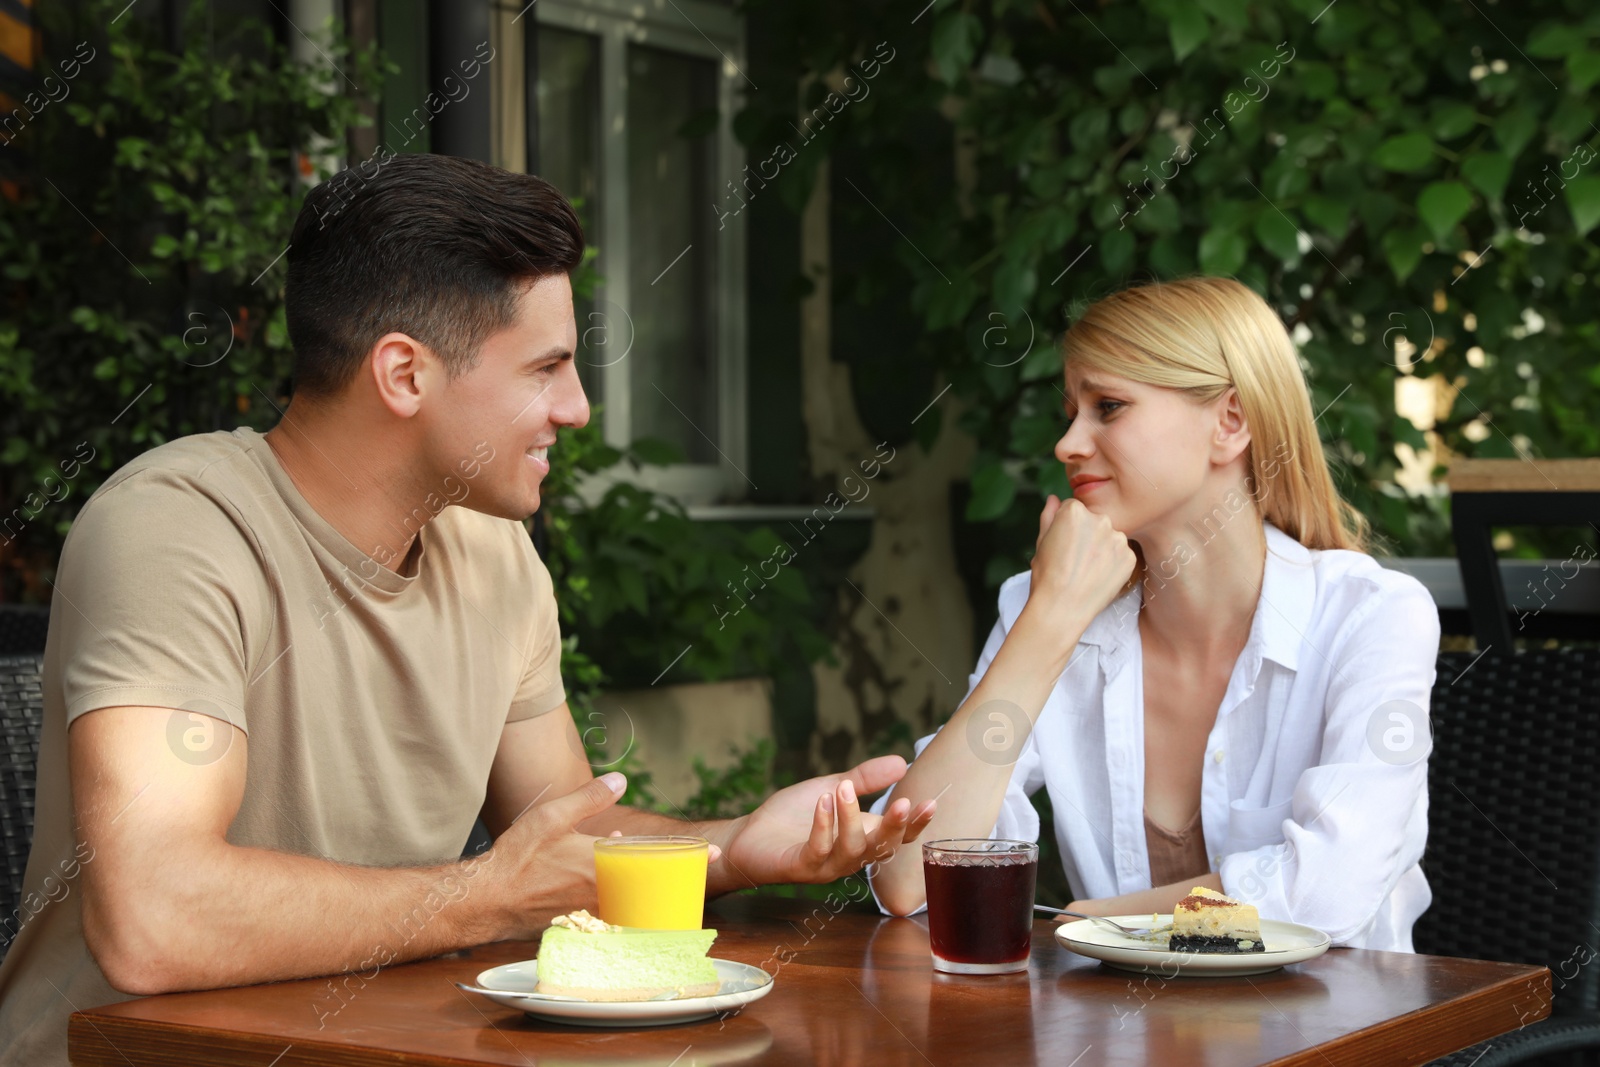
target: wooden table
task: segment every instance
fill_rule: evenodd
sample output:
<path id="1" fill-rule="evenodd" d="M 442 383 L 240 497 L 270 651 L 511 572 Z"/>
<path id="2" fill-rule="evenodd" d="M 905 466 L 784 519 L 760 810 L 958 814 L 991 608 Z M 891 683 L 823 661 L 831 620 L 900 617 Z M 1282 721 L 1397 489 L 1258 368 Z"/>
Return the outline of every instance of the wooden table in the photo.
<path id="1" fill-rule="evenodd" d="M 734 898 L 715 902 L 708 917 L 721 932 L 713 954 L 777 971 L 774 991 L 739 1014 L 687 1025 L 637 1030 L 601 1030 L 542 1023 L 452 986 L 489 967 L 535 956 L 534 944 L 508 941 L 348 980 L 343 999 L 335 998 L 325 979 L 147 998 L 74 1013 L 69 1024 L 71 1063 L 85 1067 L 143 1067 L 148 1064 L 239 1065 L 499 1065 L 799 1063 L 889 1065 L 1040 1062 L 1060 1065 L 1417 1064 L 1545 1017 L 1551 1006 L 1551 976 L 1544 967 L 1335 948 L 1316 960 L 1256 977 L 1159 979 L 1118 972 L 1059 947 L 1047 922 L 1037 924 L 1029 973 L 1004 976 L 946 976 L 931 971 L 927 931 L 920 920 L 886 919 L 850 909 L 834 914 L 793 901 Z"/>

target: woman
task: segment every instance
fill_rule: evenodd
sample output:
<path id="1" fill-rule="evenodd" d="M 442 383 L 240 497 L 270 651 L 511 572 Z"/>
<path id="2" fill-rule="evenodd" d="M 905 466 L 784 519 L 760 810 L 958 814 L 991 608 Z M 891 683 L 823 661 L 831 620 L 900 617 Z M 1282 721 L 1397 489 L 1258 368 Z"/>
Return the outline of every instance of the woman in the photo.
<path id="1" fill-rule="evenodd" d="M 1260 297 L 1231 279 L 1198 278 L 1128 289 L 1093 304 L 1064 338 L 1067 431 L 1054 450 L 1069 475 L 1073 499 L 1045 503 L 1032 568 L 1001 586 L 998 621 L 980 657 L 967 698 L 946 726 L 917 745 L 918 758 L 895 792 L 917 804 L 937 797 L 937 813 L 923 839 L 991 836 L 1037 840 L 1039 822 L 1028 794 L 1047 788 L 1068 880 L 1082 897 L 1071 909 L 1102 914 L 1166 912 L 1195 885 L 1205 886 L 1257 905 L 1263 917 L 1304 923 L 1327 932 L 1337 944 L 1411 951 L 1411 925 L 1432 899 L 1419 863 L 1426 839 L 1427 709 L 1439 636 L 1436 607 L 1422 585 L 1364 555 L 1365 523 L 1336 493 L 1323 454 L 1296 351 L 1281 323 Z M 919 850 L 906 849 L 874 870 L 873 888 L 885 911 L 908 915 L 925 903 Z"/>

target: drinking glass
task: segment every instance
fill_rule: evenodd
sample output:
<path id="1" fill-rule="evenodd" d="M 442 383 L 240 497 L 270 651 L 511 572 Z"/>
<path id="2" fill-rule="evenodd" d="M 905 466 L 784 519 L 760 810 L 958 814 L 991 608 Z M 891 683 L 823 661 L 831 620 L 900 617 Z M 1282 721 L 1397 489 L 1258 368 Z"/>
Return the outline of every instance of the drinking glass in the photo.
<path id="1" fill-rule="evenodd" d="M 923 861 L 933 965 L 939 971 L 968 974 L 1008 973 L 1027 970 L 1030 951 L 1037 870 L 1038 846 L 1032 842 L 1001 839 L 943 839 L 923 844 Z"/>
<path id="2" fill-rule="evenodd" d="M 705 838 L 680 836 L 633 836 L 598 839 L 595 844 L 596 877 L 600 919 L 615 925 L 652 929 L 701 930 L 710 846 Z"/>

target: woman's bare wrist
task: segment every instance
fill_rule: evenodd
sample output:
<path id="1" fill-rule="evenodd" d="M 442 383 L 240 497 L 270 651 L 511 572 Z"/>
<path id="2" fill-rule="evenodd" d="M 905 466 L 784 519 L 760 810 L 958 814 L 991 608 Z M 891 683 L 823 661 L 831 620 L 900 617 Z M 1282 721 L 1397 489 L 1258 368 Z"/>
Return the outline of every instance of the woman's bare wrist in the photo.
<path id="1" fill-rule="evenodd" d="M 1094 616 L 1086 613 L 1077 605 L 1052 598 L 1030 598 L 1008 634 L 1008 641 L 1019 640 L 1035 654 L 1042 653 L 1058 661 L 1056 673 L 1064 669 L 1081 638 Z"/>

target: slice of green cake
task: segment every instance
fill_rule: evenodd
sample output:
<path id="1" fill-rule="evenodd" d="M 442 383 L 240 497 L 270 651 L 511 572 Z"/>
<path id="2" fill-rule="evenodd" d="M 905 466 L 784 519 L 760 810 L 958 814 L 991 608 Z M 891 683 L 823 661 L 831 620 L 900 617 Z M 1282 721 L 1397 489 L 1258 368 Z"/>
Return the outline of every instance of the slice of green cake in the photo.
<path id="1" fill-rule="evenodd" d="M 681 996 L 713 995 L 721 983 L 708 953 L 718 933 L 714 930 L 647 930 L 610 925 L 582 910 L 556 917 L 544 933 L 538 958 L 538 992 L 600 1001 L 644 1001 L 672 991 Z"/>

